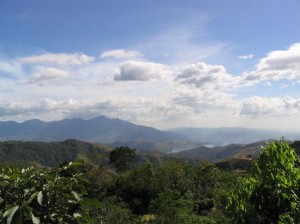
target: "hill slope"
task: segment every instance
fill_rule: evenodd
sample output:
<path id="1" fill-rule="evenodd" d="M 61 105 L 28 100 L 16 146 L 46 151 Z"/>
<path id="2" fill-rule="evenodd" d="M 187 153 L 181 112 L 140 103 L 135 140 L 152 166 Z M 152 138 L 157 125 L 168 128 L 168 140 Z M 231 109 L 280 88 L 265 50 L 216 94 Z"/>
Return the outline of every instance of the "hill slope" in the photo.
<path id="1" fill-rule="evenodd" d="M 60 142 L 51 142 L 51 143 L 31 141 L 27 142 L 17 141 L 10 141 L 0 142 L 0 164 L 5 165 L 10 165 L 25 166 L 32 165 L 46 167 L 53 167 L 59 165 L 60 163 L 73 161 L 79 159 L 81 159 L 93 165 L 102 165 L 107 166 L 109 161 L 109 154 L 112 149 L 105 145 L 97 143 L 89 143 L 76 140 L 71 139 Z M 155 152 L 149 152 L 137 151 L 133 164 L 138 164 L 143 162 L 147 162 L 155 164 L 159 164 L 167 160 L 176 159 L 176 157 L 172 155 L 168 155 Z"/>
<path id="2" fill-rule="evenodd" d="M 217 162 L 223 160 L 235 157 L 246 157 L 250 155 L 255 157 L 260 151 L 262 146 L 266 144 L 263 140 L 262 142 L 257 142 L 249 144 L 232 144 L 224 146 L 210 147 L 201 146 L 194 149 L 184 151 L 176 153 L 175 155 L 192 159 L 203 160 L 208 160 L 213 162 Z"/>

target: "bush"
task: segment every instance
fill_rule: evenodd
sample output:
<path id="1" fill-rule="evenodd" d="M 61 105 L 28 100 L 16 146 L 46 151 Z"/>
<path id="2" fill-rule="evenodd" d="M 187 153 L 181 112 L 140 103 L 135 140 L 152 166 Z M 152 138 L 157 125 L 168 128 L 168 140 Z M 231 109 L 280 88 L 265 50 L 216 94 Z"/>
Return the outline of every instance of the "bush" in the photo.
<path id="1" fill-rule="evenodd" d="M 300 223 L 300 167 L 299 169 L 300 160 L 294 149 L 290 147 L 284 139 L 276 142 L 272 142 L 267 145 L 259 156 L 258 160 L 254 163 L 250 178 L 242 178 L 239 180 L 235 189 L 230 195 L 228 202 L 228 212 L 232 215 L 234 223 Z"/>
<path id="2" fill-rule="evenodd" d="M 87 193 L 83 183 L 87 182 L 82 171 L 86 170 L 86 165 L 81 162 L 71 162 L 56 169 L 46 170 L 37 169 L 32 167 L 24 169 L 18 168 L 2 168 L 0 172 L 0 217 L 1 223 L 5 222 L 9 224 L 26 223 L 82 223 L 84 218 L 84 205 L 89 207 L 89 204 L 98 205 L 98 201 L 89 200 L 85 202 Z"/>

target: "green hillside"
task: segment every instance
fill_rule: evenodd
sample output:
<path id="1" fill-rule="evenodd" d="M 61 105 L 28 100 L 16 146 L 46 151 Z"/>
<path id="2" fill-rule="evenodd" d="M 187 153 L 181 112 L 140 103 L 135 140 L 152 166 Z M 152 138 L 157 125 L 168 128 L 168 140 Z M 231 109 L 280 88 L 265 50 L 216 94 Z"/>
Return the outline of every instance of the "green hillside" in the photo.
<path id="1" fill-rule="evenodd" d="M 249 155 L 256 157 L 260 151 L 262 145 L 263 147 L 266 143 L 264 142 L 255 142 L 257 143 L 245 144 L 232 144 L 224 146 L 208 147 L 203 146 L 199 147 L 193 149 L 180 152 L 177 153 L 178 156 L 192 159 L 203 160 L 208 160 L 214 162 L 222 161 L 223 160 L 237 157 L 240 158 L 246 157 Z"/>
<path id="2" fill-rule="evenodd" d="M 10 141 L 0 142 L 0 163 L 4 165 L 11 165 L 26 166 L 30 165 L 46 167 L 53 167 L 65 162 L 73 161 L 79 159 L 83 160 L 93 165 L 102 165 L 107 166 L 109 161 L 109 152 L 113 149 L 105 145 L 98 143 L 89 143 L 72 139 L 71 139 L 60 142 L 49 142 L 49 143 L 34 141 L 25 142 L 21 141 Z M 176 157 L 154 152 L 149 152 L 137 151 L 136 156 L 133 162 L 135 164 L 146 162 L 155 164 L 159 164 L 166 160 L 174 159 Z"/>

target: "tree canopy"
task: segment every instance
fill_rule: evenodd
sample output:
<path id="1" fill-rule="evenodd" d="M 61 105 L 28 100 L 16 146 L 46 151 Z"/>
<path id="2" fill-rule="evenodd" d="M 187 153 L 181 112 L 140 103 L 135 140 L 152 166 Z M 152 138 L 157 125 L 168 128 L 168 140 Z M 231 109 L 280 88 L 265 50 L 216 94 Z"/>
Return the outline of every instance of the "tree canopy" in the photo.
<path id="1" fill-rule="evenodd" d="M 135 155 L 135 150 L 125 146 L 120 146 L 122 147 L 118 147 L 111 151 L 110 154 L 109 163 L 115 166 L 118 171 L 124 171 L 128 169 L 131 161 L 134 159 Z"/>

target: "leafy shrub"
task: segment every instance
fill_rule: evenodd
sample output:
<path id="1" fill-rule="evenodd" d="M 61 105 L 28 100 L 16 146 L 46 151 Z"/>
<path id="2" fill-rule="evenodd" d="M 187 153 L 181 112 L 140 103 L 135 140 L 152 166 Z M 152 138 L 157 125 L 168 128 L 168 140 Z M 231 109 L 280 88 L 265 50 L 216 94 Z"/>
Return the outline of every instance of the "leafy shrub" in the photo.
<path id="1" fill-rule="evenodd" d="M 84 172 L 87 166 L 81 162 L 71 162 L 56 169 L 46 170 L 37 169 L 32 167 L 24 169 L 7 167 L 0 170 L 0 221 L 14 224 L 21 223 L 82 223 L 84 219 L 84 207 L 81 205 L 89 206 L 89 204 L 98 205 L 97 201 L 84 199 L 87 194 L 83 183 L 88 181 L 84 176 Z"/>
<path id="2" fill-rule="evenodd" d="M 242 178 L 239 180 L 235 189 L 231 194 L 228 201 L 228 209 L 233 218 L 233 223 L 300 223 L 300 160 L 294 149 L 290 147 L 286 141 L 283 139 L 277 142 L 271 142 L 264 148 L 258 159 L 254 164 L 250 178 Z"/>

